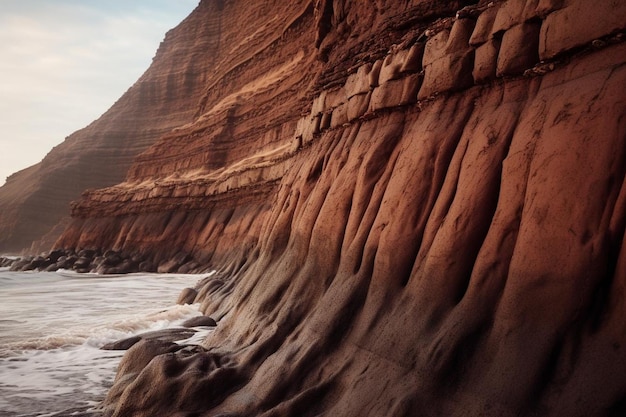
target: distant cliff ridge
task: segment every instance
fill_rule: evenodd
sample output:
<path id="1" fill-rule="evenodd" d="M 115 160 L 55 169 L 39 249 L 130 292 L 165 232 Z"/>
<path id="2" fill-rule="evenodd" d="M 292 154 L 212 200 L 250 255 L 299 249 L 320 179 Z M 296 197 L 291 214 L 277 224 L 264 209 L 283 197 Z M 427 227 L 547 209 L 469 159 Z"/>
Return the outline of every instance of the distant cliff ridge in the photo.
<path id="1" fill-rule="evenodd" d="M 64 226 L 54 227 L 64 216 L 69 217 L 69 202 L 78 199 L 83 191 L 113 185 L 123 180 L 134 158 L 164 134 L 179 126 L 192 120 L 199 100 L 203 92 L 205 78 L 212 69 L 212 63 L 209 58 L 195 59 L 200 55 L 210 55 L 217 47 L 215 33 L 218 26 L 196 13 L 191 15 L 178 27 L 168 32 L 150 67 L 139 79 L 105 114 L 85 128 L 74 133 L 57 146 L 38 164 L 10 176 L 4 186 L 0 187 L 0 253 L 27 251 L 32 247 L 37 252 L 50 247 L 62 232 Z"/>
<path id="2" fill-rule="evenodd" d="M 120 117 L 141 117 L 147 127 L 174 113 L 156 138 L 134 153 L 125 178 L 87 191 L 71 205 L 72 216 L 54 249 L 109 251 L 175 268 L 219 270 L 188 293 L 218 325 L 200 349 L 169 353 L 171 345 L 142 342 L 128 350 L 103 408 L 109 416 L 616 416 L 626 414 L 626 247 L 624 243 L 626 216 L 626 3 L 607 0 L 423 1 L 247 1 L 204 1 L 167 39 L 146 75 L 173 80 L 150 84 L 160 112 L 148 119 L 141 101 L 120 109 Z M 87 128 L 99 132 L 109 113 Z"/>

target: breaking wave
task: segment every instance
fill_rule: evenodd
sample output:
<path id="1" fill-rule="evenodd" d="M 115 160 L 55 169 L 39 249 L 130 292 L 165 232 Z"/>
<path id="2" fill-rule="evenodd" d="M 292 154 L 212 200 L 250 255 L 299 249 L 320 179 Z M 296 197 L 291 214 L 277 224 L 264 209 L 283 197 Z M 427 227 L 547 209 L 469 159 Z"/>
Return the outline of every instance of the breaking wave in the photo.
<path id="1" fill-rule="evenodd" d="M 123 276 L 95 276 L 81 275 L 66 271 L 59 273 L 19 273 L 0 270 L 0 380 L 0 416 L 39 415 L 80 407 L 93 407 L 102 399 L 111 383 L 123 351 L 107 351 L 99 349 L 105 344 L 145 332 L 180 326 L 184 320 L 200 314 L 197 305 L 174 305 L 175 298 L 184 287 L 192 286 L 207 275 L 130 274 Z M 201 341 L 205 333 L 192 338 L 196 343 Z"/>

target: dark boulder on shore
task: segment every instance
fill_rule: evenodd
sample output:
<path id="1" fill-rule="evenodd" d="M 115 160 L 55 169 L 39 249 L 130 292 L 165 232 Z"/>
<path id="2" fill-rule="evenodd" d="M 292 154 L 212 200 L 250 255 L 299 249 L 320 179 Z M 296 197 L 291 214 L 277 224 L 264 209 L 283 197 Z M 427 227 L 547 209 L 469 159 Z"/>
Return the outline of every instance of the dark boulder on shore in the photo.
<path id="1" fill-rule="evenodd" d="M 11 265 L 10 271 L 23 271 L 28 270 L 31 263 L 33 259 L 32 257 L 25 257 L 27 258 L 22 258 L 14 261 Z"/>
<path id="2" fill-rule="evenodd" d="M 186 253 L 180 252 L 170 259 L 153 260 L 136 253 L 127 253 L 110 250 L 105 251 L 102 255 L 100 251 L 83 249 L 77 253 L 73 250 L 56 249 L 46 254 L 42 254 L 35 257 L 30 256 L 16 259 L 6 258 L 0 258 L 0 267 L 10 267 L 12 271 L 31 271 L 31 270 L 52 272 L 61 269 L 72 270 L 79 273 L 85 273 L 92 272 L 100 274 L 125 274 L 138 272 L 183 273 L 194 273 L 204 270 L 206 266 L 199 263 Z"/>
<path id="3" fill-rule="evenodd" d="M 103 275 L 110 274 L 124 274 L 142 271 L 138 266 L 138 263 L 130 259 L 124 259 L 117 263 L 113 266 L 107 265 L 103 262 L 96 267 L 95 272 Z"/>
<path id="4" fill-rule="evenodd" d="M 66 256 L 66 252 L 62 250 L 58 249 L 52 251 L 48 254 L 46 259 L 55 264 L 59 261 L 59 259 L 65 256 Z"/>
<path id="5" fill-rule="evenodd" d="M 166 341 L 154 339 L 142 339 L 132 346 L 124 355 L 120 362 L 113 385 L 109 391 L 105 400 L 102 404 L 104 415 L 109 416 L 115 412 L 117 402 L 121 400 L 125 390 L 136 381 L 146 377 L 142 372 L 147 365 L 154 360 L 160 363 L 167 357 L 167 363 L 168 375 L 183 373 L 184 369 L 199 370 L 197 361 L 183 359 L 197 358 L 205 371 L 217 369 L 221 358 L 207 352 L 203 347 L 196 345 L 182 345 Z M 171 395 L 164 395 L 165 401 L 171 401 Z M 137 401 L 141 400 L 141 396 L 136 396 Z M 163 367 L 158 370 L 165 370 Z M 154 416 L 159 415 L 155 412 Z"/>
<path id="6" fill-rule="evenodd" d="M 115 385 L 112 387 L 107 395 L 107 399 L 110 403 L 114 403 L 119 400 L 127 386 L 132 383 L 143 369 L 151 360 L 157 356 L 178 351 L 183 347 L 171 342 L 165 342 L 157 340 L 140 340 L 131 347 L 125 354 L 120 362 L 115 380 Z M 116 406 L 110 406 L 111 410 L 105 415 L 111 415 Z"/>
<path id="7" fill-rule="evenodd" d="M 79 257 L 81 258 L 77 259 L 73 266 L 73 269 L 77 270 L 84 269 L 88 269 L 91 264 L 91 259 L 86 257 Z"/>
<path id="8" fill-rule="evenodd" d="M 202 407 L 218 401 L 234 386 L 242 385 L 248 379 L 248 373 L 237 369 L 230 354 L 212 352 L 200 346 L 185 345 L 149 340 L 142 340 L 129 349 L 121 360 L 113 385 L 102 404 L 102 408 L 105 416 L 191 416 L 202 415 L 191 412 L 170 413 L 172 402 L 182 398 L 194 409 L 198 409 L 197 403 Z M 119 404 L 129 405 L 134 409 L 142 412 L 125 414 L 118 413 Z M 199 382 L 189 379 L 190 375 L 203 377 Z M 223 416 L 234 414 L 218 414 Z"/>
<path id="9" fill-rule="evenodd" d="M 58 265 L 54 263 L 49 265 L 43 270 L 46 272 L 54 272 L 60 269 Z"/>
<path id="10" fill-rule="evenodd" d="M 118 253 L 114 251 L 107 251 L 102 258 L 100 265 L 107 266 L 111 266 L 111 267 L 119 265 L 123 260 L 122 256 Z"/>
<path id="11" fill-rule="evenodd" d="M 10 267 L 16 260 L 14 259 L 4 257 L 0 257 L 0 267 L 5 267 L 3 268 Z"/>
<path id="12" fill-rule="evenodd" d="M 142 339 L 139 335 L 131 337 L 108 343 L 101 347 L 102 350 L 127 350 Z"/>
<path id="13" fill-rule="evenodd" d="M 217 325 L 216 321 L 212 317 L 206 316 L 198 316 L 189 319 L 183 322 L 182 326 L 187 328 L 196 327 L 216 327 Z"/>
<path id="14" fill-rule="evenodd" d="M 101 347 L 102 350 L 126 350 L 142 340 L 146 340 L 164 342 L 173 342 L 187 339 L 193 336 L 196 332 L 195 330 L 184 328 L 174 328 L 170 329 L 166 329 L 148 332 L 133 336 L 113 342 L 107 344 Z"/>
<path id="15" fill-rule="evenodd" d="M 171 353 L 180 350 L 182 346 L 169 341 L 165 341 L 154 339 L 144 339 L 137 342 L 133 347 L 129 349 L 120 362 L 118 370 L 118 374 L 123 374 L 135 372 L 139 372 L 156 356 L 166 353 Z"/>
<path id="16" fill-rule="evenodd" d="M 44 270 L 50 265 L 53 263 L 49 258 L 41 256 L 37 256 L 31 261 L 30 266 L 31 264 L 32 269 Z"/>
<path id="17" fill-rule="evenodd" d="M 81 258 L 86 258 L 90 259 L 94 258 L 97 254 L 97 251 L 92 249 L 83 249 L 78 252 L 78 256 Z"/>
<path id="18" fill-rule="evenodd" d="M 73 266 L 78 258 L 74 255 L 70 255 L 66 256 L 62 256 L 58 259 L 56 264 L 59 268 L 60 269 L 72 269 Z"/>

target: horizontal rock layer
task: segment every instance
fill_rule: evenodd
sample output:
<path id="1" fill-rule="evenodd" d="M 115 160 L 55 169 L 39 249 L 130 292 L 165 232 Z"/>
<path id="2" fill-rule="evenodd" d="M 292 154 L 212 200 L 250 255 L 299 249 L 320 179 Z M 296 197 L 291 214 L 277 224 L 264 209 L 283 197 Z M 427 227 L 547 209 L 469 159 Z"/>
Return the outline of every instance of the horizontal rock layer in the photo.
<path id="1" fill-rule="evenodd" d="M 203 345 L 207 351 L 176 356 L 147 345 L 134 347 L 126 361 L 144 370 L 121 371 L 104 409 L 114 416 L 200 415 L 491 416 L 546 415 L 619 415 L 626 412 L 626 367 L 623 290 L 626 280 L 626 248 L 623 244 L 626 219 L 626 45 L 623 41 L 626 12 L 621 3 L 605 0 L 593 5 L 581 0 L 511 0 L 499 2 L 394 2 L 381 0 L 364 5 L 348 1 L 282 2 L 203 2 L 187 21 L 208 19 L 208 3 L 222 6 L 210 16 L 224 23 L 249 22 L 243 29 L 222 39 L 193 119 L 165 135 L 137 158 L 123 183 L 86 193 L 73 207 L 74 219 L 55 246 L 65 249 L 110 249 L 156 260 L 188 253 L 196 262 L 219 270 L 217 277 L 199 284 L 195 301 L 220 324 Z"/>
<path id="2" fill-rule="evenodd" d="M 0 190 L 0 252 L 16 252 L 26 249 L 52 230 L 42 243 L 55 242 L 63 228 L 53 228 L 63 216 L 68 216 L 69 202 L 78 198 L 85 189 L 99 188 L 115 184 L 123 180 L 134 158 L 167 132 L 193 119 L 209 72 L 213 70 L 212 62 L 206 59 L 198 60 L 198 56 L 210 55 L 219 48 L 219 22 L 214 18 L 217 7 L 211 2 L 203 2 L 198 10 L 177 27 L 168 32 L 150 67 L 139 79 L 109 110 L 93 123 L 67 137 L 64 142 L 57 146 L 38 164 L 10 176 Z M 41 244 L 35 244 L 32 250 L 39 250 Z"/>

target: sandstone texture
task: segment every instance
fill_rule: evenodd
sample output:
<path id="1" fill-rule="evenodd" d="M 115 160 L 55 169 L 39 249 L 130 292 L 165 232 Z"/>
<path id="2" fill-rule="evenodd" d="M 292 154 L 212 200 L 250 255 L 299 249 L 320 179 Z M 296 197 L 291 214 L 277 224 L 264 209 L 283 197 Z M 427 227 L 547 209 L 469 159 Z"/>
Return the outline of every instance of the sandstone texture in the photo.
<path id="1" fill-rule="evenodd" d="M 129 350 L 102 410 L 109 416 L 612 416 L 626 415 L 626 248 L 624 241 L 626 214 L 626 11 L 622 2 L 573 0 L 437 1 L 204 1 L 176 30 L 187 35 L 173 42 L 183 58 L 208 71 L 192 74 L 193 111 L 135 158 L 123 182 L 89 191 L 72 204 L 72 218 L 53 248 L 64 254 L 88 250 L 146 262 L 163 271 L 218 270 L 181 296 L 179 302 L 200 302 L 202 312 L 220 323 L 199 349 L 179 349 L 163 342 L 140 341 Z M 216 46 L 187 56 L 197 43 Z M 201 32 L 215 20 L 221 22 L 212 32 Z M 154 94 L 164 94 L 164 85 L 154 84 Z M 168 57 L 157 54 L 153 68 Z"/>
<path id="2" fill-rule="evenodd" d="M 205 86 L 205 79 L 213 69 L 211 61 L 206 59 L 195 59 L 200 55 L 210 55 L 219 48 L 215 34 L 219 29 L 219 21 L 210 17 L 216 15 L 207 9 L 208 18 L 198 13 L 190 15 L 183 24 L 167 33 L 150 67 L 109 110 L 93 123 L 67 137 L 64 142 L 52 149 L 40 163 L 10 176 L 4 186 L 0 187 L 0 253 L 15 253 L 27 250 L 38 252 L 50 248 L 69 221 L 68 204 L 80 196 L 84 190 L 105 187 L 122 181 L 135 156 L 143 151 L 165 133 L 192 120 Z M 216 7 L 208 3 L 202 6 L 211 10 Z"/>

